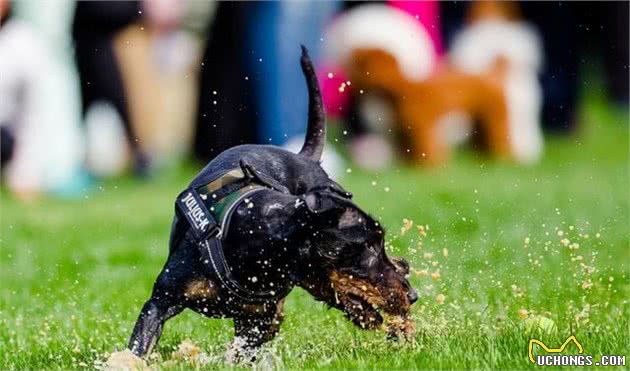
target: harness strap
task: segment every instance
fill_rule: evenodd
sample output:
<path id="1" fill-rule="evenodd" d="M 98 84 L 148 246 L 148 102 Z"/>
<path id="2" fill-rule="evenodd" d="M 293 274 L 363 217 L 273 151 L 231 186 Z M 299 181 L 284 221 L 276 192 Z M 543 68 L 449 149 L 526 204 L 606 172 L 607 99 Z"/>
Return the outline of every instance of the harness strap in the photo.
<path id="1" fill-rule="evenodd" d="M 286 294 L 291 288 L 291 286 L 287 286 L 278 290 L 258 291 L 252 291 L 240 285 L 232 276 L 230 268 L 227 266 L 220 239 L 213 238 L 202 242 L 202 246 L 205 248 L 209 258 L 209 263 L 212 269 L 214 270 L 222 285 L 229 290 L 231 294 L 242 300 L 250 302 L 261 302 L 273 300 Z"/>
<path id="2" fill-rule="evenodd" d="M 288 189 L 269 177 L 262 176 L 250 166 L 245 166 L 241 163 L 242 169 L 236 169 L 229 171 L 220 177 L 205 185 L 199 187 L 186 189 L 176 199 L 176 212 L 187 219 L 193 233 L 195 242 L 201 247 L 203 256 L 207 253 L 208 257 L 206 261 L 210 268 L 217 276 L 223 285 L 233 295 L 244 301 L 253 302 L 271 301 L 286 294 L 292 286 L 266 291 L 252 291 L 241 286 L 233 277 L 225 258 L 222 241 L 226 238 L 229 223 L 233 213 L 240 204 L 256 192 L 269 188 L 288 193 Z"/>

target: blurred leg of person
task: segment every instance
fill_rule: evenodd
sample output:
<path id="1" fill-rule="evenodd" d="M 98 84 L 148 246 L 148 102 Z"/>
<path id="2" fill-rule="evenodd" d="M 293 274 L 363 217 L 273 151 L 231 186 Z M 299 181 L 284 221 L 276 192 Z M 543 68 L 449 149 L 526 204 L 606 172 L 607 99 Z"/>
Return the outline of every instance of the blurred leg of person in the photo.
<path id="1" fill-rule="evenodd" d="M 467 9 L 469 4 L 466 2 L 454 2 L 448 1 L 448 2 L 439 2 L 439 12 L 441 28 L 441 33 L 444 47 L 447 51 L 453 39 L 464 25 Z"/>
<path id="2" fill-rule="evenodd" d="M 282 6 L 280 2 L 257 2 L 253 4 L 251 13 L 255 15 L 248 24 L 245 47 L 253 52 L 246 56 L 247 67 L 254 75 L 253 85 L 254 89 L 255 108 L 258 115 L 257 141 L 266 144 L 276 144 L 283 143 L 286 139 L 280 124 L 281 108 L 278 102 L 280 95 L 279 80 L 281 68 L 278 62 L 279 35 L 278 31 Z M 291 106 L 296 103 L 297 99 L 291 101 Z"/>
<path id="3" fill-rule="evenodd" d="M 338 2 L 303 2 L 283 1 L 281 2 L 259 2 L 254 5 L 256 16 L 248 27 L 248 49 L 253 51 L 253 55 L 248 56 L 249 66 L 256 76 L 255 80 L 256 106 L 260 119 L 258 137 L 260 142 L 281 145 L 296 137 L 302 139 L 306 128 L 307 106 L 308 102 L 306 87 L 299 62 L 301 52 L 300 43 L 308 48 L 312 58 L 316 61 L 320 47 L 323 29 L 325 24 L 342 4 Z"/>
<path id="4" fill-rule="evenodd" d="M 14 138 L 12 158 L 4 173 L 9 186 L 15 193 L 28 196 L 48 191 L 63 196 L 76 196 L 85 190 L 86 180 L 81 171 L 83 149 L 80 128 L 80 103 L 76 73 L 72 57 L 70 27 L 75 4 L 70 0 L 52 2 L 12 2 L 11 17 L 1 28 L 0 64 L 1 78 L 0 120 L 5 128 Z"/>
<path id="5" fill-rule="evenodd" d="M 13 155 L 15 144 L 15 136 L 9 128 L 4 125 L 0 124 L 0 168 L 4 168 L 11 159 Z"/>
<path id="6" fill-rule="evenodd" d="M 46 167 L 46 147 L 41 134 L 41 129 L 49 123 L 40 100 L 42 96 L 39 92 L 46 73 L 50 72 L 49 56 L 45 47 L 31 25 L 13 17 L 4 22 L 0 31 L 0 70 L 2 74 L 0 81 L 0 90 L 2 94 L 0 101 L 0 119 L 2 142 L 2 175 L 10 191 L 18 198 L 24 200 L 32 199 L 46 190 L 43 173 Z"/>
<path id="7" fill-rule="evenodd" d="M 543 128 L 553 132 L 566 132 L 571 131 L 575 128 L 576 122 L 578 90 L 578 76 L 580 40 L 578 33 L 578 20 L 575 13 L 575 3 L 567 2 L 557 3 L 524 1 L 519 3 L 525 21 L 534 25 L 542 37 L 545 61 L 540 79 L 543 90 Z M 463 2 L 442 2 L 440 11 L 444 38 L 448 46 L 457 32 L 464 22 L 469 3 Z"/>
<path id="8" fill-rule="evenodd" d="M 254 75 L 247 70 L 245 59 L 251 55 L 245 46 L 246 32 L 250 18 L 255 16 L 250 12 L 256 4 L 252 2 L 220 2 L 216 11 L 215 16 L 209 31 L 210 36 L 207 42 L 201 63 L 198 105 L 193 150 L 195 157 L 202 162 L 207 162 L 226 149 L 242 143 L 255 143 L 258 123 L 252 96 Z"/>
<path id="9" fill-rule="evenodd" d="M 149 159 L 142 149 L 129 118 L 126 96 L 118 63 L 113 47 L 113 39 L 117 32 L 136 20 L 139 14 L 139 6 L 138 2 L 119 1 L 115 2 L 103 1 L 77 2 L 74 24 L 75 49 L 77 65 L 81 80 L 81 91 L 83 102 L 83 113 L 85 114 L 90 105 L 99 100 L 107 101 L 113 105 L 122 119 L 128 144 L 133 156 L 134 170 L 138 176 L 147 176 L 149 169 Z"/>
<path id="10" fill-rule="evenodd" d="M 599 45 L 603 49 L 605 69 L 609 93 L 614 102 L 622 106 L 627 108 L 629 101 L 629 31 L 630 27 L 629 22 L 629 2 L 614 2 L 606 3 L 602 16 L 599 21 L 603 28 L 603 42 Z"/>
<path id="11" fill-rule="evenodd" d="M 177 162 L 183 153 L 189 154 L 197 111 L 198 87 L 202 48 L 204 45 L 198 42 L 199 37 L 207 38 L 208 22 L 219 2 L 191 2 L 180 0 L 143 0 L 142 19 L 118 32 L 114 40 L 114 49 L 122 75 L 129 109 L 129 116 L 144 151 L 150 154 L 153 169 L 163 164 Z"/>
<path id="12" fill-rule="evenodd" d="M 577 125 L 578 80 L 580 51 L 579 20 L 576 14 L 577 3 L 567 2 L 556 3 L 546 2 L 531 2 L 525 1 L 520 3 L 526 21 L 534 24 L 542 36 L 545 61 L 543 67 L 541 82 L 543 90 L 543 128 L 553 132 L 569 132 L 574 130 Z"/>

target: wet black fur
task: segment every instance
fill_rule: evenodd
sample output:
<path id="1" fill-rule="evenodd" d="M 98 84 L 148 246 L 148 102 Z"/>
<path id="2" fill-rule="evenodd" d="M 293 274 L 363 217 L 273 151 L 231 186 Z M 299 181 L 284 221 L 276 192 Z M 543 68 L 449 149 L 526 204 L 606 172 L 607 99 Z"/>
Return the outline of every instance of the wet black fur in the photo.
<path id="1" fill-rule="evenodd" d="M 388 259 L 383 248 L 383 230 L 376 221 L 339 193 L 329 190 L 340 186 L 330 179 L 319 163 L 325 136 L 325 125 L 322 104 L 313 67 L 304 48 L 302 65 L 309 89 L 309 120 L 307 136 L 304 146 L 298 155 L 277 147 L 260 145 L 243 145 L 226 150 L 205 167 L 190 184 L 196 186 L 208 183 L 213 173 L 238 168 L 244 163 L 274 179 L 289 189 L 290 195 L 271 190 L 260 191 L 251 197 L 252 206 L 242 203 L 236 210 L 223 244 L 226 258 L 235 279 L 243 286 L 252 290 L 266 290 L 300 286 L 331 306 L 345 310 L 333 297 L 327 275 L 332 270 L 349 272 L 357 276 L 379 282 L 388 279 L 397 279 L 408 292 L 410 302 L 415 301 L 415 293 L 404 276 L 406 270 Z M 179 220 L 175 217 L 172 225 L 168 260 L 155 282 L 151 297 L 144 306 L 133 331 L 128 347 L 138 356 L 146 356 L 159 340 L 165 321 L 187 308 L 209 317 L 227 317 L 234 318 L 236 336 L 244 342 L 244 350 L 254 350 L 266 341 L 271 340 L 279 329 L 283 298 L 265 303 L 252 304 L 231 296 L 204 262 L 200 247 L 193 239 L 185 220 Z M 205 297 L 191 297 L 186 290 L 194 282 L 206 282 L 212 285 L 212 293 Z M 247 355 L 237 354 L 237 359 Z"/>

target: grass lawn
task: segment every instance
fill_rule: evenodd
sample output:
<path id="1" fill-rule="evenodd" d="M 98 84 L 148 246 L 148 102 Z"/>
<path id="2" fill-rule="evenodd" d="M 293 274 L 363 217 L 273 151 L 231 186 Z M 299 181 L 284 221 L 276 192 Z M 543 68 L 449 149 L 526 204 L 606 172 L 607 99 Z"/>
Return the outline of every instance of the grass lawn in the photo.
<path id="1" fill-rule="evenodd" d="M 628 115 L 613 113 L 595 99 L 586 105 L 581 133 L 572 137 L 548 138 L 544 162 L 529 168 L 487 161 L 462 151 L 448 167 L 420 171 L 403 167 L 376 175 L 353 171 L 340 182 L 355 194 L 356 201 L 386 225 L 392 251 L 408 258 L 415 270 L 411 280 L 421 296 L 413 311 L 418 330 L 414 342 L 387 341 L 383 333 L 356 330 L 339 312 L 327 309 L 298 288 L 290 294 L 280 335 L 267 347 L 259 365 L 293 369 L 433 369 L 442 368 L 513 369 L 536 368 L 527 359 L 527 342 L 534 334 L 550 347 L 557 347 L 573 333 L 584 347 L 585 355 L 616 354 L 630 356 L 629 196 L 628 159 Z M 124 348 L 137 315 L 167 255 L 167 242 L 174 198 L 195 173 L 191 168 L 177 168 L 159 175 L 153 182 L 143 183 L 125 178 L 103 183 L 81 200 L 43 200 L 35 204 L 19 204 L 2 191 L 0 270 L 0 369 L 91 369 L 110 352 Z M 189 338 L 210 355 L 208 369 L 227 368 L 221 358 L 233 334 L 230 320 L 208 320 L 189 311 L 168 322 L 157 350 L 165 360 L 182 340 Z M 555 329 L 546 332 L 526 325 L 524 309 L 530 317 L 544 316 L 556 322 Z M 414 226 L 402 236 L 403 217 L 414 222 Z M 418 233 L 416 225 L 429 225 L 425 237 Z M 191 367 L 183 362 L 175 368 Z"/>

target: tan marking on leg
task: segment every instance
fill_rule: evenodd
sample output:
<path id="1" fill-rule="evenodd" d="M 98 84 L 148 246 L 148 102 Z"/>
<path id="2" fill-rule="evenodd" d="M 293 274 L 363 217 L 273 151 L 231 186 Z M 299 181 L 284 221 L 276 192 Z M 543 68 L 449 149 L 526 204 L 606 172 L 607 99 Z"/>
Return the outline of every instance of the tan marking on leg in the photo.
<path id="1" fill-rule="evenodd" d="M 184 295 L 190 299 L 212 299 L 216 297 L 217 288 L 208 280 L 195 280 L 188 283 L 186 287 Z"/>
<path id="2" fill-rule="evenodd" d="M 260 304 L 253 304 L 245 303 L 247 304 L 242 304 L 241 309 L 244 312 L 254 314 L 260 314 L 264 313 L 267 309 L 267 304 L 264 303 Z"/>

